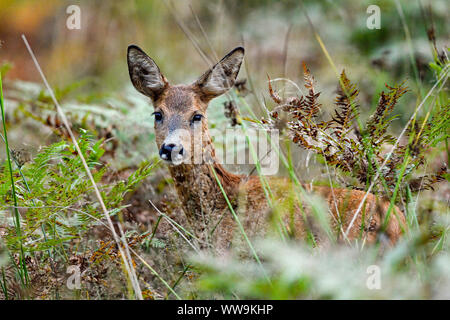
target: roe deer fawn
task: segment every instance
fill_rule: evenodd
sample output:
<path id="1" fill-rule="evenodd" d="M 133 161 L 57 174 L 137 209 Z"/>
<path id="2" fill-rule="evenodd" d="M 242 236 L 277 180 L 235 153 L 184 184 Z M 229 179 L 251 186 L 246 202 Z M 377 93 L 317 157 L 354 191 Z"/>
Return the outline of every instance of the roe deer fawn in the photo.
<path id="1" fill-rule="evenodd" d="M 136 46 L 130 45 L 127 56 L 130 77 L 135 89 L 152 99 L 154 108 L 156 140 L 161 158 L 167 163 L 188 221 L 202 247 L 211 242 L 218 251 L 227 250 L 231 243 L 236 224 L 219 184 L 216 179 L 219 180 L 233 207 L 242 214 L 243 225 L 250 237 L 264 234 L 268 228 L 269 207 L 259 176 L 235 175 L 227 171 L 216 160 L 214 147 L 209 135 L 206 111 L 210 100 L 225 93 L 234 84 L 244 56 L 244 49 L 240 47 L 234 49 L 191 85 L 170 85 L 154 61 Z M 389 206 L 389 202 L 378 198 L 372 194 L 368 194 L 363 209 L 356 218 L 346 237 L 350 240 L 362 237 L 372 244 L 381 234 L 392 245 L 398 240 L 406 225 L 404 214 L 395 206 L 385 227 L 381 228 Z M 304 187 L 308 190 L 323 197 L 329 205 L 331 226 L 336 230 L 346 230 L 366 193 L 362 191 L 321 187 Z M 315 234 L 314 226 L 307 220 L 311 214 L 302 215 L 296 204 L 294 217 L 283 218 L 290 234 L 297 238 L 306 238 L 308 228 Z M 287 180 L 277 178 L 268 180 L 276 198 L 284 199 L 291 189 Z M 194 158 L 200 152 L 202 156 L 201 162 L 196 162 Z M 342 240 L 341 232 L 337 231 L 336 240 Z M 201 140 L 195 138 L 197 133 L 201 135 Z"/>

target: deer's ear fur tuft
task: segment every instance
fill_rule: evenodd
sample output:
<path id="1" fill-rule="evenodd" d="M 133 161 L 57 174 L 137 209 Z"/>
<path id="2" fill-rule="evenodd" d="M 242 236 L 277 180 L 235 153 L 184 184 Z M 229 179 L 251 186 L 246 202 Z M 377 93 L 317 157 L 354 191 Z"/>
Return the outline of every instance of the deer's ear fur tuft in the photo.
<path id="1" fill-rule="evenodd" d="M 136 89 L 143 94 L 150 97 L 154 102 L 162 92 L 168 87 L 168 83 L 165 77 L 161 73 L 159 68 L 153 60 L 140 48 L 134 45 L 129 45 L 127 53 L 127 58 L 129 73 L 131 81 Z"/>
<path id="2" fill-rule="evenodd" d="M 197 80 L 193 84 L 201 93 L 205 99 L 209 100 L 222 94 L 229 90 L 234 84 L 240 69 L 244 56 L 245 51 L 243 47 L 237 47 L 230 52 L 215 65 L 207 71 Z"/>

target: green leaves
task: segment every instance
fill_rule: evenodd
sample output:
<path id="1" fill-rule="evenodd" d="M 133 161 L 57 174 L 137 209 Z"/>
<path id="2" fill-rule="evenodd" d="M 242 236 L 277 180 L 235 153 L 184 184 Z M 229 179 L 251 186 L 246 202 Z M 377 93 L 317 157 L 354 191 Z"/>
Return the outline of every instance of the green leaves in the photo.
<path id="1" fill-rule="evenodd" d="M 436 146 L 437 144 L 450 138 L 450 103 L 447 103 L 441 106 L 439 110 L 433 115 L 432 119 L 429 124 L 425 129 L 426 138 L 428 143 L 432 146 Z"/>
<path id="2" fill-rule="evenodd" d="M 19 240 L 23 242 L 25 251 L 42 251 L 59 247 L 63 249 L 73 238 L 81 238 L 85 232 L 104 218 L 92 197 L 92 185 L 87 177 L 81 160 L 73 144 L 67 141 L 63 140 L 43 148 L 34 158 L 31 162 L 27 163 L 21 168 L 23 176 L 19 173 L 18 168 L 12 170 L 12 174 L 15 178 L 16 192 L 22 212 L 22 237 L 17 237 L 11 228 L 5 236 L 9 247 L 12 251 L 17 251 Z M 104 197 L 105 203 L 113 216 L 123 209 L 122 204 L 125 194 L 135 189 L 140 182 L 151 174 L 154 165 L 144 161 L 125 181 L 116 181 L 99 185 Z M 87 130 L 80 130 L 78 143 L 96 182 L 100 183 L 105 174 L 111 174 L 101 160 L 104 153 L 103 140 L 96 140 Z M 11 188 L 9 167 L 4 164 L 0 168 L 0 207 L 12 206 Z"/>

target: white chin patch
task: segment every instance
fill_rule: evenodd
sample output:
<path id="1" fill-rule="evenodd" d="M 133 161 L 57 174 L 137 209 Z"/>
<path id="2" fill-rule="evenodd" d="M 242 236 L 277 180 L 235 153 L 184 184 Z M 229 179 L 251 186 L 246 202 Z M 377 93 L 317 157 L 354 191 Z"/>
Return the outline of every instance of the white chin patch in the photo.
<path id="1" fill-rule="evenodd" d="M 182 163 L 183 161 L 183 157 L 182 155 L 178 155 L 173 158 L 175 159 L 172 159 L 172 163 L 175 165 L 178 165 Z"/>
<path id="2" fill-rule="evenodd" d="M 178 165 L 182 164 L 184 159 L 183 155 L 179 154 L 173 157 L 172 156 L 172 160 L 168 160 L 168 156 L 166 154 L 162 154 L 161 157 L 161 159 L 169 165 Z"/>

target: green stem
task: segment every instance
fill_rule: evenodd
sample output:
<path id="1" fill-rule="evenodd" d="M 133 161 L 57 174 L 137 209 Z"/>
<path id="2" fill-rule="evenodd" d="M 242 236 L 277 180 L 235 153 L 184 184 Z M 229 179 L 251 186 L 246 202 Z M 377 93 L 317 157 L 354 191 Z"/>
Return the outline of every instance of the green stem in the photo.
<path id="1" fill-rule="evenodd" d="M 257 253 L 247 235 L 235 211 L 234 210 L 232 205 L 221 183 L 213 166 L 211 165 L 210 164 L 210 168 L 213 173 L 221 191 L 233 216 L 237 224 L 239 229 L 248 245 L 255 259 L 260 266 L 263 272 L 265 277 L 270 284 L 271 282 L 261 262 Z"/>
<path id="2" fill-rule="evenodd" d="M 24 257 L 23 243 L 21 238 L 20 215 L 18 209 L 18 205 L 14 180 L 12 168 L 10 151 L 9 146 L 7 134 L 5 114 L 4 105 L 4 101 L 2 87 L 2 78 L 0 73 L 0 104 L 2 116 L 3 129 L 6 148 L 7 162 L 9 169 L 11 183 L 12 193 L 14 204 L 14 222 L 16 230 L 16 233 L 20 243 L 20 267 L 22 268 L 22 272 L 19 272 L 22 284 L 28 284 L 28 275 Z"/>

